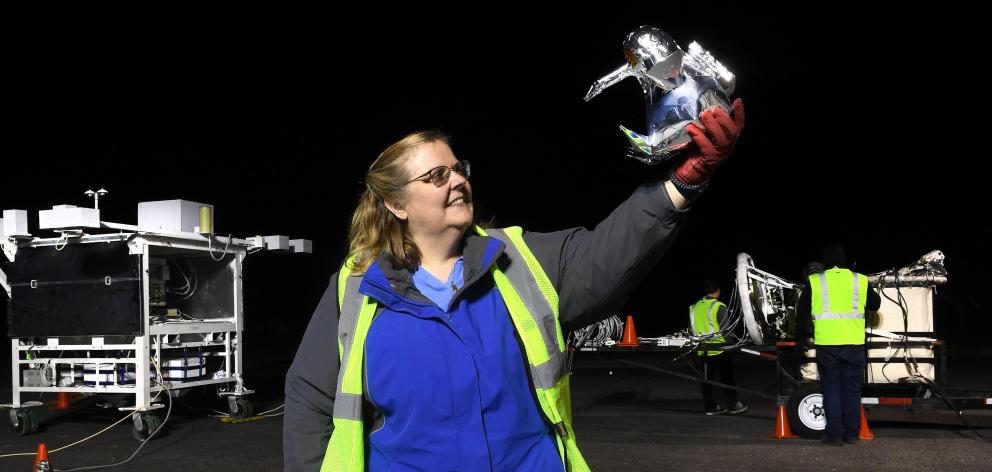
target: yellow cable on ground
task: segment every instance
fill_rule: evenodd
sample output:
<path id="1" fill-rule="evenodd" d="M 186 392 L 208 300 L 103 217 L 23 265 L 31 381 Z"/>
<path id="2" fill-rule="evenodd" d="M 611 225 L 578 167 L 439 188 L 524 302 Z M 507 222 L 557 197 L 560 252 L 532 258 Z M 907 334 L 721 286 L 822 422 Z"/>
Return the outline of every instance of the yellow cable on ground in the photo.
<path id="1" fill-rule="evenodd" d="M 228 417 L 220 418 L 221 423 L 230 423 L 228 424 L 241 423 L 255 421 L 267 418 L 267 416 L 263 416 L 255 416 L 239 419 L 235 419 Z"/>
<path id="2" fill-rule="evenodd" d="M 93 438 L 105 432 L 120 423 L 132 416 L 133 414 L 129 413 L 121 419 L 100 431 L 91 435 L 91 436 L 85 438 L 68 445 L 48 451 L 50 454 L 55 453 L 74 446 Z M 32 456 L 36 455 L 36 452 L 30 452 L 28 453 L 21 453 L 0 455 L 0 458 L 4 458 L 22 456 Z"/>

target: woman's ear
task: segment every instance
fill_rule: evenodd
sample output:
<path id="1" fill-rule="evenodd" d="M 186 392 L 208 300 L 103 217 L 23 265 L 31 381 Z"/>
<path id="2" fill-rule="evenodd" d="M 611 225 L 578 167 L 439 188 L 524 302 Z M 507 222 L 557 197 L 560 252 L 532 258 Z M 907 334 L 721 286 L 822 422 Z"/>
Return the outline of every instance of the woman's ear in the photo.
<path id="1" fill-rule="evenodd" d="M 401 204 L 397 203 L 388 202 L 384 201 L 386 208 L 399 219 L 404 221 L 408 219 L 408 215 Z"/>

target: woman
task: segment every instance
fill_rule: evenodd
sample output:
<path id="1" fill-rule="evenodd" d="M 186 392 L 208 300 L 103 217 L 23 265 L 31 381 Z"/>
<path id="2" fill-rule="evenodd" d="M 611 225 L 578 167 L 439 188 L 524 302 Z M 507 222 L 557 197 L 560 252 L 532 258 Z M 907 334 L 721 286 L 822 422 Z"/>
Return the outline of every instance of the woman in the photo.
<path id="1" fill-rule="evenodd" d="M 592 231 L 576 228 L 550 233 L 524 232 L 518 228 L 483 229 L 476 226 L 469 162 L 457 160 L 444 136 L 435 132 L 413 133 L 388 148 L 373 162 L 366 177 L 366 188 L 352 219 L 348 262 L 334 277 L 311 320 L 287 377 L 284 449 L 286 470 L 552 470 L 587 470 L 572 431 L 568 378 L 563 366 L 564 333 L 616 313 L 628 295 L 672 243 L 690 197 L 698 195 L 716 166 L 730 155 L 744 122 L 743 104 L 737 100 L 732 117 L 720 108 L 705 111 L 700 118 L 706 130 L 689 125 L 697 149 L 673 170 L 668 181 L 643 185 Z"/>

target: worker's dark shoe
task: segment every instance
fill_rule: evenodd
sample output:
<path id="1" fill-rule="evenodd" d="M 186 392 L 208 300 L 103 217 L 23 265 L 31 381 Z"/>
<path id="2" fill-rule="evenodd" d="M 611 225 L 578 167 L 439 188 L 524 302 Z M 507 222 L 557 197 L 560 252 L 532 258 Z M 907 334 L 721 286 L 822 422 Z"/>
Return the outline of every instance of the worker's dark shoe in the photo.
<path id="1" fill-rule="evenodd" d="M 721 407 L 717 407 L 716 409 L 712 410 L 708 410 L 704 413 L 708 416 L 710 416 L 721 415 L 727 413 L 728 409 Z"/>
<path id="2" fill-rule="evenodd" d="M 856 437 L 852 437 L 854 438 L 844 438 L 843 441 L 844 443 L 851 444 L 857 444 L 859 441 L 860 440 Z"/>
<path id="3" fill-rule="evenodd" d="M 729 410 L 729 414 L 733 415 L 742 414 L 748 411 L 749 406 L 739 401 L 734 404 L 734 406 Z"/>
<path id="4" fill-rule="evenodd" d="M 820 440 L 822 442 L 829 445 L 836 446 L 842 446 L 844 442 L 840 439 L 832 439 L 824 438 Z"/>

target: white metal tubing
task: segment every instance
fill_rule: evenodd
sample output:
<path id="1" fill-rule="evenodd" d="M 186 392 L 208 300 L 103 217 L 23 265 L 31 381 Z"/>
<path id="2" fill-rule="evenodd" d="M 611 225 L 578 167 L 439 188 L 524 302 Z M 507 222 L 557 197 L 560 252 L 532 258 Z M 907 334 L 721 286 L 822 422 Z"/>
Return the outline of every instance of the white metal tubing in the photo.
<path id="1" fill-rule="evenodd" d="M 149 324 L 150 316 L 150 274 L 149 245 L 143 245 L 141 261 L 142 293 L 142 315 L 143 335 L 135 338 L 137 362 L 135 380 L 136 389 L 135 408 L 146 409 L 150 404 L 150 384 L 148 374 L 150 370 L 150 350 L 148 345 L 150 328 Z"/>
<path id="2" fill-rule="evenodd" d="M 12 368 L 12 404 L 15 408 L 20 406 L 21 376 L 20 366 L 15 364 Z M 15 338 L 11 340 L 12 351 L 12 359 L 16 360 L 20 360 L 20 353 L 18 347 L 19 340 Z"/>
<path id="3" fill-rule="evenodd" d="M 187 322 L 164 323 L 153 325 L 149 334 L 155 335 L 168 334 L 199 334 L 227 332 L 235 331 L 237 328 L 237 317 L 230 321 L 221 321 Z"/>
<path id="4" fill-rule="evenodd" d="M 876 285 L 880 283 L 887 284 L 893 284 L 897 283 L 902 284 L 934 284 L 932 285 L 946 284 L 948 280 L 946 276 L 933 276 L 926 275 L 922 276 L 886 276 L 882 277 L 876 276 L 868 276 L 869 282 Z"/>
<path id="5" fill-rule="evenodd" d="M 83 386 L 85 387 L 24 387 L 20 390 L 24 392 L 47 393 L 56 393 L 60 392 L 73 393 L 119 393 L 136 394 L 136 387 L 124 387 L 116 385 L 111 387 Z"/>
<path id="6" fill-rule="evenodd" d="M 21 359 L 17 361 L 20 364 L 34 364 L 38 363 L 51 364 L 84 364 L 105 363 L 126 364 L 136 364 L 140 361 L 134 358 L 37 358 L 39 359 L 29 360 Z"/>
<path id="7" fill-rule="evenodd" d="M 230 383 L 236 382 L 236 379 L 232 378 L 223 378 L 221 379 L 210 379 L 190 382 L 170 381 L 165 381 L 169 389 L 190 388 L 198 386 L 217 384 Z M 160 386 L 151 387 L 151 392 L 157 392 L 166 389 Z"/>
<path id="8" fill-rule="evenodd" d="M 6 293 L 8 298 L 12 297 L 11 296 L 11 289 L 8 283 L 7 277 L 5 273 L 0 269 L 0 286 Z"/>
<path id="9" fill-rule="evenodd" d="M 232 295 L 234 304 L 234 311 L 236 319 L 236 337 L 234 346 L 235 350 L 235 371 L 239 379 L 243 378 L 242 365 L 243 338 L 244 326 L 243 301 L 241 296 L 242 292 L 242 279 L 240 271 L 245 253 L 240 251 L 235 256 L 231 262 L 231 268 L 234 279 L 234 291 Z"/>
<path id="10" fill-rule="evenodd" d="M 225 349 L 224 354 L 225 362 L 224 360 L 225 369 L 225 373 L 227 377 L 231 377 L 232 370 L 231 365 L 232 364 L 231 359 L 232 350 L 231 349 L 231 340 L 232 336 L 225 336 Z"/>
<path id="11" fill-rule="evenodd" d="M 83 351 L 118 350 L 133 351 L 137 349 L 136 344 L 113 345 L 91 346 L 93 345 L 74 345 L 60 344 L 57 346 L 49 346 L 45 344 L 36 345 L 32 344 L 19 346 L 21 351 L 33 351 L 37 353 L 48 351 Z"/>

